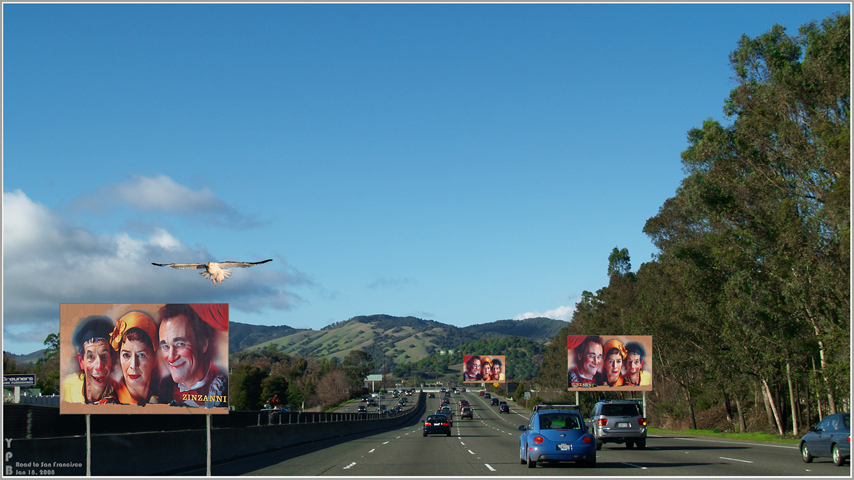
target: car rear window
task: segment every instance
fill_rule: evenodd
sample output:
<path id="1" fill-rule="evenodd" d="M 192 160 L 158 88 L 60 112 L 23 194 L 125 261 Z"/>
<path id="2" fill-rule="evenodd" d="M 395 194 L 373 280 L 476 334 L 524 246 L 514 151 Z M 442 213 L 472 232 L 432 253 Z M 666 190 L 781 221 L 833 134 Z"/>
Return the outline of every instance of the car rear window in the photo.
<path id="1" fill-rule="evenodd" d="M 581 421 L 577 416 L 569 414 L 553 413 L 548 414 L 542 414 L 540 417 L 540 430 L 549 429 L 581 429 Z"/>
<path id="2" fill-rule="evenodd" d="M 635 416 L 639 415 L 639 409 L 638 405 L 632 404 L 619 404 L 615 405 L 602 405 L 602 415 L 609 416 Z"/>

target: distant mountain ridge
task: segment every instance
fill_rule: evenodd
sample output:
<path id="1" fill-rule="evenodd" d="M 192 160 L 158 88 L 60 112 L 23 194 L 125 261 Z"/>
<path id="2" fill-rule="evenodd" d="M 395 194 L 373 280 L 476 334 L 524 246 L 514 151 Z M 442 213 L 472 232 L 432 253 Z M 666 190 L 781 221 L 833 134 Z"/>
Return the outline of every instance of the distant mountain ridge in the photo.
<path id="1" fill-rule="evenodd" d="M 426 320 L 415 317 L 398 317 L 380 314 L 367 316 L 359 316 L 327 326 L 320 330 L 300 330 L 278 337 L 271 330 L 267 340 L 246 348 L 253 349 L 272 347 L 290 355 L 343 360 L 351 350 L 365 350 L 373 357 L 375 362 L 382 362 L 390 369 L 395 365 L 418 361 L 430 355 L 452 350 L 462 345 L 484 338 L 520 337 L 544 344 L 550 342 L 561 328 L 565 327 L 568 322 L 545 318 L 535 318 L 520 320 L 505 320 L 462 327 L 458 327 L 431 320 Z M 257 332 L 252 338 L 261 339 L 264 335 Z"/>
<path id="2" fill-rule="evenodd" d="M 548 318 L 533 318 L 521 320 L 503 320 L 464 327 L 460 327 L 410 316 L 404 317 L 378 314 L 366 316 L 359 316 L 327 326 L 319 330 L 299 329 L 283 325 L 279 326 L 252 325 L 233 321 L 229 322 L 229 355 L 245 349 L 265 348 L 273 346 L 289 354 L 307 357 L 332 358 L 343 359 L 352 349 L 365 349 L 378 361 L 387 359 L 394 364 L 420 360 L 432 354 L 453 349 L 461 345 L 485 338 L 520 337 L 547 344 L 567 322 Z M 27 355 L 8 354 L 19 364 L 33 363 L 44 354 L 44 349 Z"/>

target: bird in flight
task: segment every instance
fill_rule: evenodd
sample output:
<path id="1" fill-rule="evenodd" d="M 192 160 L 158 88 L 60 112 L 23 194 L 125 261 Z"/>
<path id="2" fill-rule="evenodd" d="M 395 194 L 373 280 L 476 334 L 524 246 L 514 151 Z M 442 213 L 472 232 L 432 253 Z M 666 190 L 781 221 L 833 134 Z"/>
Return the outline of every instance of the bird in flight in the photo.
<path id="1" fill-rule="evenodd" d="M 178 263 L 166 264 L 151 263 L 154 265 L 164 267 L 170 267 L 178 269 L 204 269 L 204 271 L 199 273 L 207 279 L 211 279 L 214 285 L 218 284 L 230 277 L 232 273 L 230 269 L 237 267 L 243 268 L 250 267 L 272 261 L 272 258 L 257 262 L 239 262 L 235 261 L 219 262 L 210 262 L 206 264 L 190 263 L 182 264 Z"/>

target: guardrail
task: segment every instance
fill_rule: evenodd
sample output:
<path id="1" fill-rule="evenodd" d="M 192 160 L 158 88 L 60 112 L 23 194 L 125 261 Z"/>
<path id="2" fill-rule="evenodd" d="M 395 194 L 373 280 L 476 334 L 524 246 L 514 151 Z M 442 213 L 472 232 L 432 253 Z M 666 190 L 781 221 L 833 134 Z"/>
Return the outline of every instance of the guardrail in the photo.
<path id="1" fill-rule="evenodd" d="M 206 415 L 140 415 L 90 415 L 92 475 L 118 476 L 163 475 L 204 467 L 207 462 Z M 301 444 L 395 427 L 417 420 L 424 411 L 426 395 L 422 394 L 412 407 L 396 415 L 338 413 L 233 411 L 226 415 L 211 415 L 211 459 L 213 463 Z M 4 437 L 10 440 L 4 445 L 6 465 L 54 463 L 72 466 L 53 471 L 56 476 L 86 475 L 85 415 L 58 415 L 58 408 L 19 404 L 4 406 Z M 128 458 L 138 458 L 143 451 L 146 462 L 128 462 Z M 43 409 L 55 409 L 51 413 Z"/>

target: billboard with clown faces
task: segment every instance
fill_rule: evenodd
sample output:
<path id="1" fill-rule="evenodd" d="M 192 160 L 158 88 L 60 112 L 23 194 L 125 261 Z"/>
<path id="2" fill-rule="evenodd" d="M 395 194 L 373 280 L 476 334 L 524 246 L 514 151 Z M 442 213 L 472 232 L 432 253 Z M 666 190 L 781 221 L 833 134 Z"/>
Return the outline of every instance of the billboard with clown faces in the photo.
<path id="1" fill-rule="evenodd" d="M 611 390 L 652 391 L 652 336 L 606 336 L 590 335 L 588 336 L 568 336 L 567 356 L 568 360 L 568 390 Z"/>
<path id="2" fill-rule="evenodd" d="M 100 413 L 109 414 L 144 413 L 166 414 L 191 413 L 228 413 L 228 304 L 60 304 L 60 414 Z"/>
<path id="3" fill-rule="evenodd" d="M 463 383 L 478 383 L 482 382 L 491 383 L 505 383 L 507 368 L 504 355 L 463 355 Z"/>

